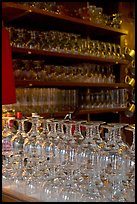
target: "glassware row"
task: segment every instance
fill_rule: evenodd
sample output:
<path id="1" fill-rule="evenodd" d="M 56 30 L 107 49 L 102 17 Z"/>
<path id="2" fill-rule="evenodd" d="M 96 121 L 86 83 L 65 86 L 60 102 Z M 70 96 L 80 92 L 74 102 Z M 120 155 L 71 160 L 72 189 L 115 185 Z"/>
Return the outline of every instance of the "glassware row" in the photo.
<path id="1" fill-rule="evenodd" d="M 120 59 L 124 59 L 126 54 L 131 50 L 127 47 L 123 48 L 118 44 L 108 42 L 104 42 L 97 40 L 93 40 L 88 37 L 87 38 L 83 38 L 80 34 L 69 33 L 52 30 L 44 32 L 45 31 L 28 30 L 24 28 L 22 28 L 8 27 L 9 30 L 11 34 L 11 45 L 14 47 L 27 48 L 31 49 L 44 50 L 51 51 L 68 53 L 75 54 L 88 55 L 106 58 Z"/>
<path id="2" fill-rule="evenodd" d="M 120 28 L 122 21 L 121 14 L 119 13 L 115 13 L 108 15 L 104 13 L 103 14 L 103 9 L 102 7 L 98 7 L 94 5 L 89 4 L 89 2 L 87 2 L 87 6 L 85 6 L 75 9 L 66 8 L 66 6 L 57 4 L 57 2 L 19 2 L 31 8 L 36 8 L 40 9 L 44 11 L 52 12 L 56 14 L 66 15 L 74 17 L 83 19 L 83 20 L 92 22 L 100 24 L 105 25 L 116 28 Z"/>
<path id="3" fill-rule="evenodd" d="M 128 103 L 128 90 L 126 89 L 113 89 L 111 90 L 107 89 L 98 91 L 93 91 L 90 89 L 89 88 L 86 94 L 80 93 L 80 99 L 81 109 L 85 109 L 100 108 L 126 108 Z"/>
<path id="4" fill-rule="evenodd" d="M 13 189 L 24 192 L 25 194 L 34 196 L 35 194 L 41 201 L 62 201 L 66 202 L 71 201 L 96 201 L 115 202 L 120 201 L 125 202 L 134 201 L 135 195 L 135 126 L 131 126 L 123 123 L 108 123 L 101 121 L 72 121 L 49 119 L 45 119 L 33 113 L 31 118 L 18 118 L 17 120 L 19 125 L 16 134 L 8 134 L 11 142 L 11 150 L 3 151 L 2 181 L 5 186 L 9 186 Z M 122 129 L 124 128 L 132 132 L 133 136 L 133 141 L 131 146 L 128 146 L 122 139 Z M 31 121 L 32 125 L 30 130 L 26 133 L 24 130 L 24 123 L 25 119 Z M 44 128 L 40 131 L 39 127 L 42 122 Z M 3 138 L 5 138 L 6 126 L 3 131 Z M 101 132 L 106 130 L 104 136 L 106 137 L 102 137 Z M 2 119 L 6 121 L 6 117 Z M 82 131 L 84 127 L 84 134 Z"/>
<path id="5" fill-rule="evenodd" d="M 51 115 L 55 113 L 55 112 L 66 111 L 74 111 L 79 105 L 81 110 L 85 109 L 90 110 L 93 108 L 126 108 L 128 104 L 128 90 L 126 89 L 115 89 L 111 90 L 107 89 L 98 91 L 94 91 L 93 89 L 89 90 L 85 93 L 81 92 L 77 92 L 79 91 L 75 89 L 65 89 L 67 90 L 56 88 L 16 88 L 16 92 L 17 100 L 16 104 L 5 105 L 5 108 L 8 110 L 14 109 L 16 111 L 21 111 L 25 113 L 23 114 L 31 114 L 31 112 L 35 112 L 36 110 L 39 114 L 42 113 L 50 113 Z"/>
<path id="6" fill-rule="evenodd" d="M 39 113 L 49 113 L 52 115 L 54 112 L 59 111 L 74 110 L 77 105 L 78 100 L 77 97 L 78 97 L 77 90 L 73 89 L 66 89 L 68 90 L 53 88 L 16 88 L 16 97 L 17 101 L 16 104 L 6 105 L 5 104 L 6 109 L 13 109 L 17 111 L 21 111 L 25 113 L 23 114 L 31 114 L 31 112 L 35 112 L 36 111 Z"/>
<path id="7" fill-rule="evenodd" d="M 72 81 L 98 83 L 115 83 L 115 76 L 113 72 L 114 69 L 112 65 L 101 65 L 97 64 L 89 63 L 74 64 L 66 66 L 62 65 L 46 64 L 47 63 L 43 60 L 29 60 L 13 59 L 13 67 L 14 71 L 15 79 L 20 80 L 33 80 L 44 81 L 59 80 Z"/>

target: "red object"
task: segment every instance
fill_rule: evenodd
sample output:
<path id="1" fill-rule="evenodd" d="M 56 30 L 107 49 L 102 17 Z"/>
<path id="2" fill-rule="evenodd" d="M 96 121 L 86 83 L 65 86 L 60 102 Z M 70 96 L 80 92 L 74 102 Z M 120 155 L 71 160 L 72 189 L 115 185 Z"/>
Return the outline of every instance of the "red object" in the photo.
<path id="1" fill-rule="evenodd" d="M 22 117 L 22 112 L 17 112 L 16 114 L 16 118 L 19 119 L 23 118 Z"/>
<path id="2" fill-rule="evenodd" d="M 10 34 L 8 30 L 5 29 L 7 28 L 2 27 L 2 105 L 7 104 L 11 104 L 16 103 L 16 94 L 15 85 L 13 69 L 12 64 L 12 52 L 10 44 Z"/>

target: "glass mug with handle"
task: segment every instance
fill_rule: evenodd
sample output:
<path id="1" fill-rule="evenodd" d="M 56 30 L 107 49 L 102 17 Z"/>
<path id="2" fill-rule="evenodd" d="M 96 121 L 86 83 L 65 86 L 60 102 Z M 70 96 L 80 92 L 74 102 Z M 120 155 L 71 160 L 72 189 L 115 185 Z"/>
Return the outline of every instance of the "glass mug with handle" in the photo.
<path id="1" fill-rule="evenodd" d="M 135 84 L 135 79 L 130 77 L 129 75 L 126 75 L 125 79 L 125 83 L 126 83 L 132 86 L 133 88 Z"/>

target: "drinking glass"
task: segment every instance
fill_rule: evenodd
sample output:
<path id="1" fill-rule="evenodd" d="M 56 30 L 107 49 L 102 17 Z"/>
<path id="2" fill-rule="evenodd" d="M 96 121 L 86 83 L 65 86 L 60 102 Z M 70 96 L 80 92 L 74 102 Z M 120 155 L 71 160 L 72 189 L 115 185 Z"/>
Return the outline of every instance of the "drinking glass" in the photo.
<path id="1" fill-rule="evenodd" d="M 101 46 L 100 44 L 101 48 L 101 57 L 105 57 L 107 54 L 107 47 L 105 42 L 100 42 Z"/>
<path id="2" fill-rule="evenodd" d="M 31 49 L 40 49 L 39 38 L 39 33 L 40 35 L 39 31 L 31 31 L 33 30 L 29 31 L 28 32 L 30 36 L 28 41 L 26 42 L 25 47 Z"/>
<path id="3" fill-rule="evenodd" d="M 133 137 L 131 146 L 129 148 L 129 152 L 131 155 L 131 159 L 135 160 L 135 124 L 131 125 L 127 126 L 129 127 L 125 127 L 125 130 L 131 131 L 132 133 L 132 137 Z"/>
<path id="4" fill-rule="evenodd" d="M 120 99 L 120 106 L 126 108 L 127 106 L 127 101 L 128 97 L 127 99 L 128 95 L 128 90 L 126 89 L 119 89 Z"/>
<path id="5" fill-rule="evenodd" d="M 32 117 L 28 118 L 29 122 L 30 120 L 32 124 L 30 131 L 27 134 L 27 139 L 25 139 L 23 146 L 24 157 L 23 157 L 26 162 L 24 171 L 23 172 L 24 177 L 25 181 L 25 187 L 28 194 L 36 193 L 37 188 L 36 188 L 38 180 L 38 169 L 41 161 L 42 163 L 43 161 L 43 151 L 44 153 L 43 146 L 43 142 L 44 138 L 40 135 L 39 127 L 41 123 L 41 118 L 37 115 L 32 114 Z"/>
<path id="6" fill-rule="evenodd" d="M 116 131 L 118 127 L 109 125 L 108 124 L 106 125 L 107 124 L 103 125 L 105 124 L 101 125 L 101 127 L 106 129 L 107 131 L 107 133 L 105 133 L 105 143 L 103 147 L 104 152 L 105 151 L 108 151 L 114 153 L 118 152 L 119 148 L 119 146 L 116 140 Z"/>
<path id="7" fill-rule="evenodd" d="M 82 147 L 88 149 L 86 148 L 91 148 L 89 149 L 93 151 L 93 152 L 97 151 L 98 147 L 97 143 L 96 142 L 93 138 L 93 123 L 91 122 L 88 123 L 88 122 L 85 124 L 82 125 L 86 128 L 86 134 L 85 138 L 82 143 L 81 145 Z"/>
<path id="8" fill-rule="evenodd" d="M 106 91 L 102 90 L 100 92 L 100 107 L 106 108 L 104 107 L 106 107 L 105 96 L 105 92 Z"/>
<path id="9" fill-rule="evenodd" d="M 102 18 L 103 8 L 101 7 L 96 7 L 95 10 L 95 22 L 99 24 L 103 23 L 102 22 Z"/>
<path id="10" fill-rule="evenodd" d="M 111 43 L 111 51 L 110 55 L 111 53 L 111 58 L 116 58 L 118 56 L 115 54 L 118 54 L 116 49 L 116 45 L 113 43 Z"/>
<path id="11" fill-rule="evenodd" d="M 2 162 L 4 162 L 4 159 L 8 166 L 9 162 L 10 164 L 10 159 L 12 155 L 12 146 L 11 139 L 14 135 L 14 134 L 8 124 L 11 119 L 12 119 L 12 120 L 16 118 L 12 117 L 14 118 L 10 117 L 2 117 L 2 119 L 4 122 L 4 126 L 2 132 Z"/>
<path id="12" fill-rule="evenodd" d="M 73 136 L 75 139 L 76 143 L 81 144 L 84 139 L 84 137 L 81 132 L 81 125 L 82 121 L 75 121 L 74 124 L 75 128 L 74 126 L 74 131 Z"/>
<path id="13" fill-rule="evenodd" d="M 106 51 L 107 49 L 106 56 L 104 57 L 109 58 L 113 57 L 111 56 L 112 52 L 112 48 L 111 43 L 108 43 L 107 41 L 106 46 Z"/>
<path id="14" fill-rule="evenodd" d="M 32 67 L 31 62 L 30 60 L 22 60 L 21 63 L 22 61 L 21 72 L 22 70 L 21 76 L 22 74 L 21 79 L 24 80 L 31 80 L 35 77 L 32 76 L 34 76 L 34 72 L 32 68 L 30 67 Z"/>
<path id="15" fill-rule="evenodd" d="M 25 48 L 26 44 L 26 29 L 22 29 L 18 28 L 19 29 L 15 29 L 17 36 L 13 42 L 12 41 L 12 46 L 21 48 Z"/>
<path id="16" fill-rule="evenodd" d="M 84 99 L 83 107 L 84 106 L 83 108 L 88 109 L 90 109 L 91 106 L 90 103 L 91 105 L 90 101 L 91 103 L 90 98 L 90 89 L 88 89 Z"/>
<path id="17" fill-rule="evenodd" d="M 105 142 L 102 138 L 100 132 L 101 132 L 100 127 L 102 125 L 106 123 L 107 122 L 101 121 L 90 121 L 93 125 L 93 134 L 92 132 L 93 136 L 93 140 L 95 140 L 98 146 L 98 149 L 103 148 L 103 147 L 105 143 Z"/>
<path id="18" fill-rule="evenodd" d="M 32 117 L 28 117 L 28 122 L 29 120 L 32 124 L 31 129 L 30 129 L 28 133 L 27 131 L 27 140 L 25 141 L 23 146 L 25 154 L 26 154 L 26 157 L 31 159 L 35 153 L 36 151 L 36 145 L 35 147 L 36 140 L 36 136 L 39 136 L 40 133 L 38 127 L 38 123 L 39 117 L 38 115 L 34 116 L 33 115 L 32 113 Z"/>
<path id="19" fill-rule="evenodd" d="M 22 61 L 18 59 L 13 59 L 12 61 L 14 72 L 15 79 L 18 80 L 22 79 L 22 72 L 21 65 Z"/>
<path id="20" fill-rule="evenodd" d="M 111 90 L 106 90 L 105 93 L 105 106 L 108 108 L 110 108 L 112 103 L 111 94 Z"/>
<path id="21" fill-rule="evenodd" d="M 119 13 L 114 13 L 116 14 L 112 14 L 112 23 L 114 28 L 118 28 L 119 29 L 122 23 L 121 14 Z"/>
<path id="22" fill-rule="evenodd" d="M 116 44 L 115 47 L 116 52 L 116 56 L 119 60 L 120 59 L 122 54 L 121 50 L 121 46 Z"/>
<path id="23" fill-rule="evenodd" d="M 112 105 L 115 109 L 115 107 L 120 107 L 120 102 L 119 98 L 120 100 L 119 89 L 113 89 L 115 90 L 111 90 L 111 99 Z"/>
<path id="24" fill-rule="evenodd" d="M 93 22 L 97 21 L 96 20 L 96 16 L 95 12 L 96 10 L 96 6 L 94 5 L 90 5 L 89 8 L 89 13 L 90 17 L 89 20 Z"/>

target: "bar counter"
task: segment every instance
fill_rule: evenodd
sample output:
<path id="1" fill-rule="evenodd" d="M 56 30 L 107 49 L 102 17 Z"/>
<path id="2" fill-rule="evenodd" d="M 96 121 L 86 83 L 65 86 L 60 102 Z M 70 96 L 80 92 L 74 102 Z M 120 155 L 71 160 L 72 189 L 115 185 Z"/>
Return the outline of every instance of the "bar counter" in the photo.
<path id="1" fill-rule="evenodd" d="M 39 202 L 41 201 L 33 197 L 25 195 L 24 194 L 11 189 L 9 188 L 11 187 L 6 187 L 2 188 L 2 202 Z"/>

